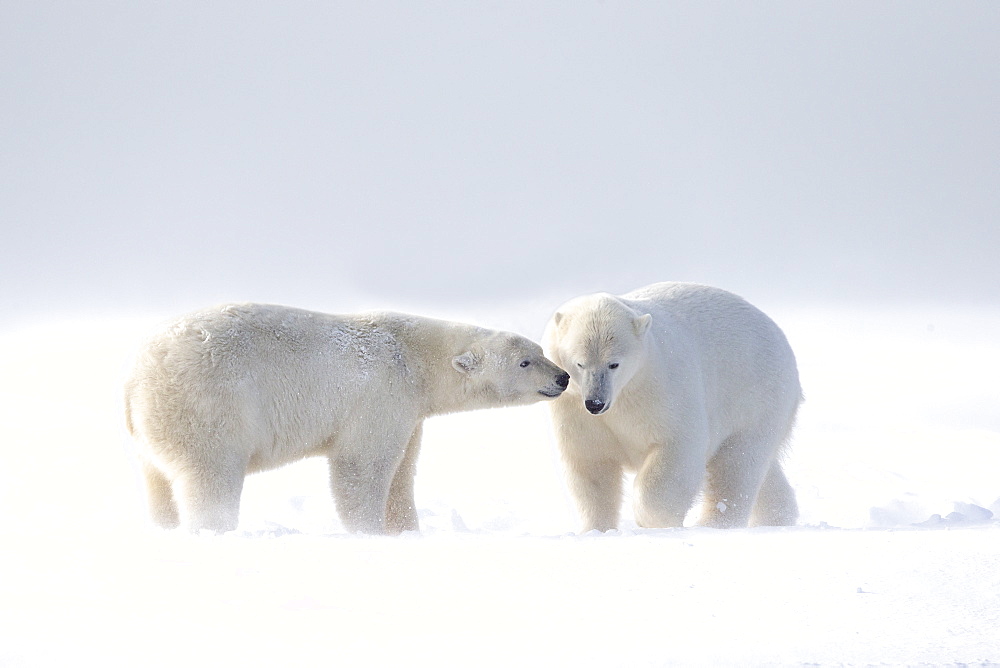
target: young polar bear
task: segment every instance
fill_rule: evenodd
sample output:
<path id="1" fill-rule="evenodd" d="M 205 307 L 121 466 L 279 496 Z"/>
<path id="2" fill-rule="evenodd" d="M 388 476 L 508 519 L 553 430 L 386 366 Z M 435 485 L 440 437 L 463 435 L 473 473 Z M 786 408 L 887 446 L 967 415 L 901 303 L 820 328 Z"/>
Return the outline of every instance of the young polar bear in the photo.
<path id="1" fill-rule="evenodd" d="M 621 296 L 598 294 L 574 298 L 555 313 L 547 326 L 544 343 L 547 356 L 571 374 L 571 386 L 551 407 L 557 438 L 566 466 L 569 484 L 583 518 L 583 531 L 616 529 L 621 504 L 623 472 L 634 472 L 634 512 L 637 523 L 644 527 L 680 527 L 700 490 L 703 494 L 701 524 L 716 527 L 795 524 L 798 512 L 794 494 L 778 462 L 794 423 L 801 393 L 794 355 L 783 333 L 772 320 L 738 296 L 714 287 L 681 283 L 658 283 Z"/>
<path id="2" fill-rule="evenodd" d="M 228 531 L 237 527 L 242 486 L 248 473 L 274 468 L 316 454 L 329 458 L 331 485 L 339 514 L 347 530 L 390 535 L 419 528 L 412 490 L 423 422 L 426 417 L 450 412 L 529 403 L 561 395 L 570 377 L 544 357 L 540 346 L 516 334 L 403 314 L 332 315 L 273 305 L 234 304 L 199 311 L 174 321 L 145 344 L 124 389 L 127 427 L 140 443 L 140 457 L 152 519 L 161 526 Z"/>

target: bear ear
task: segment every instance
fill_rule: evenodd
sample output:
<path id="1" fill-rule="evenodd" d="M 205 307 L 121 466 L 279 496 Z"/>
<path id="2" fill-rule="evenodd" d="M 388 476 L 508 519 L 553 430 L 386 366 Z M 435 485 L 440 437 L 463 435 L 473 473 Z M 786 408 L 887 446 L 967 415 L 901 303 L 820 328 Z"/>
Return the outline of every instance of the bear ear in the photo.
<path id="1" fill-rule="evenodd" d="M 652 320 L 652 314 L 646 314 L 641 316 L 640 316 L 634 320 L 634 324 L 636 335 L 640 337 L 644 335 L 648 330 Z"/>
<path id="2" fill-rule="evenodd" d="M 554 324 L 558 326 L 561 322 L 563 320 L 564 316 L 562 312 L 557 311 L 553 316 L 553 320 Z"/>
<path id="3" fill-rule="evenodd" d="M 453 358 L 452 364 L 455 369 L 462 373 L 470 373 L 478 369 L 479 365 L 479 360 L 472 352 L 467 352 Z"/>

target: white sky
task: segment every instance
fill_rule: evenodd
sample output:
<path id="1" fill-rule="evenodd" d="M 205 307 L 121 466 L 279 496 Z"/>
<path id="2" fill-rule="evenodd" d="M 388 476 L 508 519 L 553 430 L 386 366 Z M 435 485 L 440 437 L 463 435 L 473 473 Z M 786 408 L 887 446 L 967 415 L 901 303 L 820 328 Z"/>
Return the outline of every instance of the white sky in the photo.
<path id="1" fill-rule="evenodd" d="M 993 2 L 647 2 L 452 2 L 304 3 L 224 2 L 48 2 L 0 0 L 0 300 L 5 312 L 0 324 L 54 311 L 163 311 L 240 298 L 327 309 L 450 307 L 544 298 L 554 307 L 569 296 L 597 290 L 620 292 L 657 280 L 699 280 L 732 289 L 757 302 L 1000 302 L 1000 4 Z"/>

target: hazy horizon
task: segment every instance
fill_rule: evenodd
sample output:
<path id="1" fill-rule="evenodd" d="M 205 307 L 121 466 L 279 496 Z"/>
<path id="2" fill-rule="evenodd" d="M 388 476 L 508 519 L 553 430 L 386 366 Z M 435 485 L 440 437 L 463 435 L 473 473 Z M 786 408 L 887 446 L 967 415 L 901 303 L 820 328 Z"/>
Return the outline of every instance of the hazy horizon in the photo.
<path id="1" fill-rule="evenodd" d="M 169 311 L 229 300 L 274 301 L 330 310 L 363 308 L 462 309 L 528 300 L 552 302 L 590 291 L 622 292 L 658 280 L 692 280 L 720 285 L 758 302 L 1000 305 L 1000 187 L 1000 41 L 1000 6 L 988 3 L 641 3 L 361 4 L 41 3 L 14 1 L 0 6 L 0 168 L 0 274 L 1 326 L 56 313 Z"/>

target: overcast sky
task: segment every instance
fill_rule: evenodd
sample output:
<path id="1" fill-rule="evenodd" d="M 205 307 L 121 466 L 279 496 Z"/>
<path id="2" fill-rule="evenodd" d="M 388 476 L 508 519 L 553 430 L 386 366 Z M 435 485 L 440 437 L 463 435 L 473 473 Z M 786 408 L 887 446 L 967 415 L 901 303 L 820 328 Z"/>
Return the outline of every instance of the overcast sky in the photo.
<path id="1" fill-rule="evenodd" d="M 0 0 L 0 299 L 7 322 L 46 312 L 172 310 L 226 300 L 275 301 L 331 310 L 429 305 L 467 306 L 569 296 L 599 290 L 621 292 L 660 279 L 717 283 L 751 298 L 794 303 L 953 301 L 1000 305 L 1000 2 L 349 2 L 59 2 Z"/>

